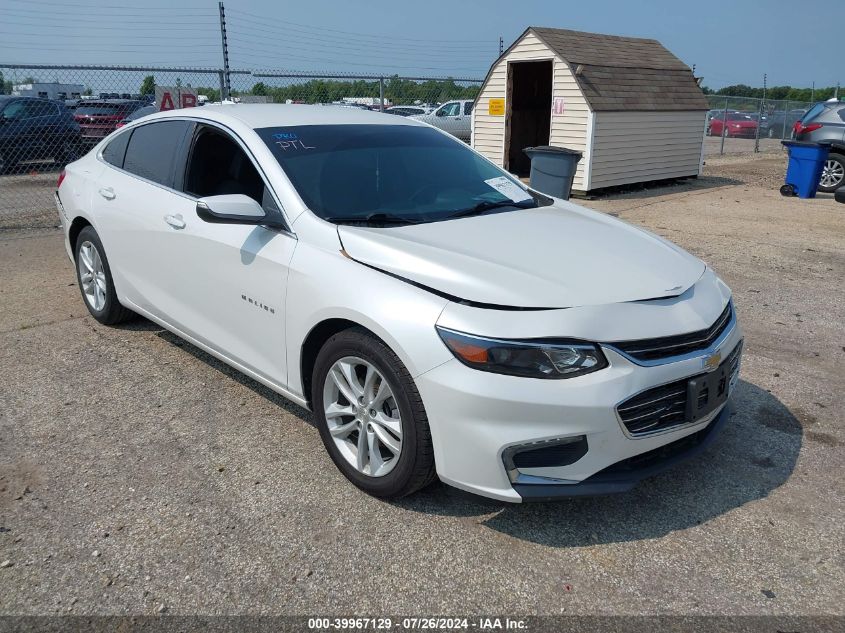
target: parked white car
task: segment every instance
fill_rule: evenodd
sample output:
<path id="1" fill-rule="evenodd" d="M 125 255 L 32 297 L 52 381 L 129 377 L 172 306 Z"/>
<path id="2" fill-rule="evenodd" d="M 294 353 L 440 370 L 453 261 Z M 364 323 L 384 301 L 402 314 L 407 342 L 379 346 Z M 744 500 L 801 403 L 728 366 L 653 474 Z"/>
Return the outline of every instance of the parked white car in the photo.
<path id="1" fill-rule="evenodd" d="M 411 118 L 427 123 L 444 131 L 464 141 L 469 142 L 471 138 L 471 133 L 473 100 L 458 100 L 444 103 L 432 112 L 428 114 L 412 115 Z"/>
<path id="2" fill-rule="evenodd" d="M 115 324 L 139 313 L 312 412 L 330 458 L 350 481 L 370 494 L 391 499 L 414 492 L 436 479 L 481 495 L 511 502 L 622 491 L 708 445 L 728 417 L 728 398 L 738 379 L 742 338 L 728 287 L 704 263 L 665 240 L 606 215 L 534 192 L 454 137 L 406 118 L 358 110 L 310 106 L 229 104 L 154 114 L 116 131 L 61 174 L 55 200 L 87 310 L 102 324 Z"/>

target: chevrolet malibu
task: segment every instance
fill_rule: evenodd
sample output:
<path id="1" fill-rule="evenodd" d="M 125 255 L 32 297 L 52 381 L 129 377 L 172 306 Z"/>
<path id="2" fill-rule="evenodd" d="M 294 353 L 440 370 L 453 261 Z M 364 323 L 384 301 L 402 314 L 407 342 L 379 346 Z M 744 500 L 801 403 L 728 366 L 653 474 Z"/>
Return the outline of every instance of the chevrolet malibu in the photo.
<path id="1" fill-rule="evenodd" d="M 437 480 L 474 493 L 510 502 L 620 492 L 705 448 L 729 418 L 729 397 L 738 380 L 742 338 L 728 287 L 701 261 L 663 239 L 610 217 L 533 191 L 452 136 L 416 120 L 353 109 L 294 105 L 227 104 L 148 115 L 111 134 L 61 174 L 55 198 L 83 300 L 94 319 L 115 325 L 138 313 L 312 412 L 329 457 L 353 484 L 377 497 L 398 498 Z"/>

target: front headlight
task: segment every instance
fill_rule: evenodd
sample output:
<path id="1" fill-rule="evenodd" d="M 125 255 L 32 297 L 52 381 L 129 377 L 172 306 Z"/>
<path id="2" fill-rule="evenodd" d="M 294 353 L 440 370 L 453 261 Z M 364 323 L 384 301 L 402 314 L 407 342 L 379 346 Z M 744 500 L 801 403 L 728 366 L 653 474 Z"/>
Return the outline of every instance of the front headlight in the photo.
<path id="1" fill-rule="evenodd" d="M 439 336 L 458 360 L 470 367 L 484 371 L 516 376 L 549 379 L 559 379 L 575 377 L 596 371 L 608 366 L 607 360 L 597 345 L 591 343 L 561 339 L 504 340 L 479 337 L 436 326 Z"/>

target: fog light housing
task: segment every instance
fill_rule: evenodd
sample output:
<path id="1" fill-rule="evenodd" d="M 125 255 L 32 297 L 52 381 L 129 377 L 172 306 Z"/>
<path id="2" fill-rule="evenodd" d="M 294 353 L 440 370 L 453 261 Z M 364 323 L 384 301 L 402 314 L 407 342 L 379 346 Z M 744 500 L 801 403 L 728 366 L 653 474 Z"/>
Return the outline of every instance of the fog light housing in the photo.
<path id="1" fill-rule="evenodd" d="M 585 435 L 545 440 L 510 446 L 504 449 L 502 457 L 509 478 L 512 483 L 516 482 L 520 474 L 520 469 L 531 468 L 544 468 L 566 466 L 573 464 L 583 457 L 588 451 L 588 443 Z"/>

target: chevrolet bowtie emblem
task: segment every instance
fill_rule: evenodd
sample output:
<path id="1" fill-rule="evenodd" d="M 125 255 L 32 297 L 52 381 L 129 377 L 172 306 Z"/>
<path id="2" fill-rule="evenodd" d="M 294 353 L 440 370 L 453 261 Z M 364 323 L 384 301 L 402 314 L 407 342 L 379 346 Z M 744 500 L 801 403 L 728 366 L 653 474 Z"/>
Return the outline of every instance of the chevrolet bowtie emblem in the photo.
<path id="1" fill-rule="evenodd" d="M 710 356 L 703 359 L 702 364 L 704 370 L 711 371 L 717 369 L 721 361 L 721 352 L 717 351 Z"/>

